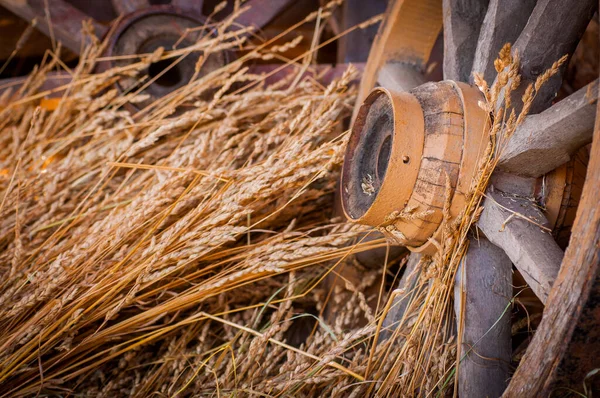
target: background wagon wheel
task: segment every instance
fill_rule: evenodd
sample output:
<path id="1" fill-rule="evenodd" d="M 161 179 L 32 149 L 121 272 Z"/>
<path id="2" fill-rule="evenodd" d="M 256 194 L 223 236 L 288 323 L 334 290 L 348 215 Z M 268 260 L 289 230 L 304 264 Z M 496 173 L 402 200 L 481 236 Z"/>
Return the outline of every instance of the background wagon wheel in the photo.
<path id="1" fill-rule="evenodd" d="M 482 237 L 472 241 L 457 276 L 456 293 L 463 296 L 464 306 L 457 305 L 457 322 L 464 327 L 459 340 L 470 352 L 459 367 L 459 394 L 464 397 L 549 395 L 558 385 L 580 390 L 586 374 L 599 366 L 600 333 L 599 226 L 598 204 L 593 195 L 599 188 L 600 146 L 597 133 L 591 151 L 591 161 L 571 240 L 565 254 L 548 229 L 564 230 L 567 208 L 577 206 L 585 172 L 577 180 L 566 176 L 582 164 L 577 157 L 588 155 L 584 147 L 592 142 L 598 92 L 597 79 L 553 105 L 566 65 L 541 88 L 524 123 L 518 128 L 501 157 L 484 202 L 484 210 L 477 225 Z M 390 212 L 416 208 L 428 210 L 428 215 L 394 223 L 391 230 L 399 244 L 412 248 L 407 270 L 416 266 L 421 255 L 436 249 L 427 240 L 435 235 L 441 219 L 440 201 L 444 200 L 444 180 L 440 171 L 445 169 L 453 189 L 452 208 L 459 209 L 477 161 L 485 115 L 477 105 L 478 93 L 466 83 L 473 83 L 473 72 L 481 72 L 490 84 L 496 73 L 493 62 L 502 46 L 510 41 L 521 58 L 522 91 L 564 54 L 572 55 L 598 6 L 597 0 L 479 1 L 453 0 L 392 0 L 369 55 L 353 118 L 354 122 L 342 178 L 342 201 L 348 218 L 370 225 L 381 225 Z M 511 339 L 511 318 L 506 309 L 513 294 L 513 266 L 545 307 L 543 319 L 510 383 Z M 383 325 L 391 325 L 403 315 L 400 305 L 387 318 Z M 445 82 L 425 84 L 442 71 Z M 537 221 L 533 224 L 513 215 L 517 213 Z M 403 288 L 415 282 L 405 278 L 400 282 Z M 443 69 L 436 68 L 435 60 L 443 62 Z M 520 99 L 521 90 L 511 97 Z"/>
<path id="2" fill-rule="evenodd" d="M 169 51 L 177 41 L 177 48 L 183 48 L 193 42 L 200 35 L 210 31 L 210 25 L 227 17 L 234 11 L 234 1 L 204 0 L 191 1 L 177 0 L 105 0 L 91 3 L 84 0 L 28 0 L 16 2 L 12 0 L 0 0 L 0 5 L 28 22 L 36 20 L 36 28 L 52 39 L 52 45 L 59 41 L 73 58 L 82 52 L 87 39 L 81 32 L 83 21 L 90 21 L 96 35 L 101 38 L 109 38 L 103 61 L 98 63 L 98 70 L 104 70 L 136 61 L 127 55 L 151 53 L 160 46 Z M 246 0 L 240 4 L 245 10 L 235 20 L 230 29 L 251 26 L 255 28 L 250 41 L 257 41 L 276 37 L 293 25 L 297 25 L 293 32 L 281 40 L 287 40 L 296 35 L 303 35 L 301 42 L 281 55 L 294 59 L 310 50 L 314 23 L 297 24 L 325 3 L 321 0 Z M 156 99 L 176 90 L 190 79 L 194 72 L 195 63 L 200 56 L 199 51 L 178 59 L 164 59 L 152 64 L 147 72 L 148 80 L 142 83 L 145 94 L 151 95 L 148 100 L 135 106 L 131 104 L 126 105 L 131 111 L 136 111 Z M 377 29 L 376 24 L 351 33 L 352 39 L 360 41 L 362 46 L 338 46 L 334 43 L 313 54 L 319 63 L 316 68 L 323 83 L 327 83 L 346 69 L 347 65 L 341 64 L 334 66 L 337 57 L 340 61 L 364 62 L 368 53 L 368 47 Z M 385 7 L 386 0 L 375 0 L 368 11 L 359 13 L 353 8 L 338 10 L 318 32 L 324 41 L 363 20 L 382 12 Z M 293 71 L 294 67 L 280 71 L 281 61 L 275 59 L 273 63 L 264 64 L 262 60 L 250 65 L 252 72 L 269 74 L 268 82 L 277 80 Z M 200 75 L 204 74 L 233 58 L 235 54 L 231 51 L 223 54 L 212 54 L 200 70 Z M 140 85 L 139 79 L 125 79 L 116 84 L 118 89 L 126 90 Z M 193 28 L 202 27 L 209 23 L 208 28 L 202 32 Z"/>
<path id="3" fill-rule="evenodd" d="M 82 23 L 87 20 L 91 21 L 98 37 L 104 36 L 108 30 L 106 18 L 110 16 L 121 16 L 146 10 L 156 6 L 170 6 L 178 12 L 191 18 L 202 18 L 210 15 L 214 20 L 219 19 L 229 14 L 232 9 L 232 2 L 227 2 L 227 6 L 218 13 L 213 13 L 214 7 L 220 2 L 212 0 L 208 1 L 200 0 L 189 1 L 185 0 L 107 0 L 103 2 L 89 2 L 74 0 L 29 0 L 23 1 L 1 0 L 0 5 L 8 9 L 25 20 L 30 21 L 37 17 L 36 28 L 56 40 L 75 53 L 79 54 L 85 41 L 81 31 Z M 287 9 L 294 5 L 294 0 L 248 0 L 243 5 L 251 7 L 247 12 L 241 15 L 237 21 L 242 26 L 254 26 L 260 30 Z M 46 12 L 47 5 L 52 23 L 50 28 Z"/>

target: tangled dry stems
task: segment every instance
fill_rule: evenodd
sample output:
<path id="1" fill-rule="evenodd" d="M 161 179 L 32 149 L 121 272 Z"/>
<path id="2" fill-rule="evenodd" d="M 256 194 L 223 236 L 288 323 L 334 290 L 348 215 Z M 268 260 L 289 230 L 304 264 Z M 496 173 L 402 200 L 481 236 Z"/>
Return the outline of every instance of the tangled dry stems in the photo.
<path id="1" fill-rule="evenodd" d="M 405 395 L 443 390 L 452 384 L 447 377 L 456 362 L 456 343 L 452 331 L 451 294 L 455 272 L 466 247 L 466 234 L 480 212 L 481 194 L 492 171 L 499 137 L 507 137 L 520 120 L 496 109 L 490 142 L 465 212 L 452 220 L 447 209 L 438 255 L 421 263 L 422 272 L 403 320 L 389 340 L 376 345 L 378 329 L 390 306 L 375 314 L 367 302 L 374 298 L 363 293 L 382 277 L 381 270 L 365 271 L 360 287 L 346 281 L 326 303 L 327 285 L 322 282 L 355 252 L 385 245 L 381 240 L 351 244 L 365 229 L 332 219 L 333 195 L 346 141 L 340 122 L 354 104 L 353 68 L 325 88 L 302 67 L 290 77 L 268 87 L 261 76 L 249 74 L 246 63 L 254 59 L 271 59 L 298 43 L 294 40 L 275 46 L 252 46 L 243 57 L 202 77 L 195 76 L 190 83 L 133 114 L 122 106 L 148 100 L 143 91 L 119 92 L 113 84 L 126 76 L 150 84 L 144 70 L 157 59 L 176 59 L 197 50 L 207 54 L 247 45 L 245 37 L 227 30 L 235 22 L 235 15 L 218 25 L 218 36 L 205 36 L 190 48 L 151 53 L 130 65 L 95 74 L 95 67 L 103 61 L 104 44 L 96 40 L 86 49 L 55 111 L 38 106 L 42 84 L 59 62 L 59 53 L 51 57 L 15 92 L 3 92 L 0 125 L 0 276 L 0 386 L 4 397 L 74 392 L 89 396 L 280 395 L 324 396 Z M 515 60 L 509 61 L 500 72 L 503 89 L 510 90 Z M 494 103 L 500 89 L 495 85 L 490 89 L 478 78 L 489 105 Z M 326 17 L 334 3 L 306 20 Z M 393 217 L 413 217 L 414 210 Z M 325 305 L 335 317 L 325 317 Z"/>
<path id="2" fill-rule="evenodd" d="M 361 378 L 361 341 L 371 337 L 373 326 L 358 327 L 357 318 L 373 319 L 361 286 L 345 286 L 331 303 L 344 309 L 343 314 L 327 322 L 318 316 L 325 293 L 322 280 L 352 252 L 384 245 L 382 241 L 350 244 L 363 228 L 342 223 L 329 212 L 345 144 L 341 121 L 351 108 L 356 91 L 348 84 L 358 76 L 354 67 L 325 88 L 307 65 L 274 85 L 264 85 L 265 77 L 249 74 L 246 62 L 256 59 L 269 59 L 297 44 L 297 38 L 278 46 L 250 46 L 242 58 L 204 76 L 197 75 L 186 86 L 134 113 L 124 104 L 139 104 L 148 99 L 142 88 L 121 93 L 112 85 L 122 77 L 150 84 L 145 72 L 149 64 L 160 59 L 176 60 L 196 50 L 208 54 L 246 45 L 246 28 L 230 31 L 235 15 L 218 25 L 219 35 L 204 37 L 190 48 L 154 52 L 129 65 L 97 73 L 94 68 L 103 61 L 104 44 L 92 39 L 54 111 L 38 106 L 43 82 L 58 63 L 58 54 L 50 58 L 14 93 L 5 91 L 2 99 L 0 240 L 1 244 L 0 379 L 2 394 L 14 396 L 71 391 L 91 396 L 206 395 L 298 392 L 307 395 L 342 389 Z M 306 19 L 321 18 L 329 12 L 327 7 Z M 380 271 L 373 272 L 364 279 L 373 283 Z M 301 322 L 309 315 L 319 320 L 315 323 Z"/>

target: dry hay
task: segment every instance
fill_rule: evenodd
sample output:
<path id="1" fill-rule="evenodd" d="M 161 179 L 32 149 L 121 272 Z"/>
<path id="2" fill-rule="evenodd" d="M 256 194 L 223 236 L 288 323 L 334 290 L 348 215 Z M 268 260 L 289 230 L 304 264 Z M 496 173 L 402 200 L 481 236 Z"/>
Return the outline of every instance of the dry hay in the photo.
<path id="1" fill-rule="evenodd" d="M 247 61 L 277 57 L 281 48 L 248 45 L 240 30 L 228 31 L 236 15 L 218 25 L 217 37 L 205 37 L 192 47 L 142 56 L 137 64 L 93 74 L 104 47 L 96 41 L 86 49 L 55 111 L 38 106 L 44 77 L 60 63 L 54 53 L 17 92 L 2 95 L 0 125 L 0 392 L 4 397 L 46 394 L 97 396 L 323 396 L 410 395 L 447 390 L 452 386 L 457 344 L 451 332 L 453 279 L 466 245 L 466 235 L 480 211 L 481 194 L 493 168 L 496 138 L 519 123 L 519 116 L 497 114 L 487 154 L 472 193 L 469 208 L 456 220 L 445 219 L 439 256 L 422 261 L 420 278 L 403 321 L 388 341 L 375 344 L 389 304 L 373 312 L 366 287 L 381 284 L 382 270 L 365 270 L 359 287 L 347 280 L 332 293 L 322 281 L 329 275 L 336 275 L 352 253 L 386 245 L 380 239 L 366 243 L 355 239 L 366 230 L 332 217 L 333 197 L 347 136 L 340 122 L 352 109 L 355 92 L 350 83 L 357 75 L 353 68 L 325 88 L 304 72 L 311 54 L 290 78 L 268 86 L 264 77 L 248 73 Z M 124 75 L 142 80 L 148 64 L 159 59 L 177 59 L 192 51 L 214 52 L 248 46 L 245 56 L 200 78 L 134 114 L 122 107 L 145 99 L 139 90 L 121 94 L 112 87 Z M 479 83 L 492 104 L 500 88 Z M 306 20 L 327 18 L 331 5 Z M 391 303 L 397 291 L 388 297 L 380 290 L 378 301 Z M 324 317 L 325 305 L 335 317 Z"/>

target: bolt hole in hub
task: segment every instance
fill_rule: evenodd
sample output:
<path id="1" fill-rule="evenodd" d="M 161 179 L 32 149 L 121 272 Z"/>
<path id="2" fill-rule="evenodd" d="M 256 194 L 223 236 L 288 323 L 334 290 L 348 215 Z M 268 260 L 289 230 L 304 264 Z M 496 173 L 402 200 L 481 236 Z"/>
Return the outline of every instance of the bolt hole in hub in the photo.
<path id="1" fill-rule="evenodd" d="M 451 213 L 456 215 L 464 204 L 464 195 L 468 189 L 477 164 L 477 158 L 485 131 L 486 115 L 476 104 L 481 98 L 478 91 L 466 85 L 449 81 L 435 83 L 427 83 L 408 92 L 392 92 L 383 88 L 375 88 L 365 100 L 358 113 L 352 129 L 345 157 L 342 175 L 342 204 L 346 215 L 350 220 L 379 228 L 392 243 L 408 247 L 412 250 L 430 254 L 435 248 L 428 239 L 436 235 L 442 220 L 442 212 L 446 199 L 446 174 L 450 179 L 451 186 L 457 190 L 452 194 Z M 412 212 L 410 217 L 390 217 L 404 211 Z"/>

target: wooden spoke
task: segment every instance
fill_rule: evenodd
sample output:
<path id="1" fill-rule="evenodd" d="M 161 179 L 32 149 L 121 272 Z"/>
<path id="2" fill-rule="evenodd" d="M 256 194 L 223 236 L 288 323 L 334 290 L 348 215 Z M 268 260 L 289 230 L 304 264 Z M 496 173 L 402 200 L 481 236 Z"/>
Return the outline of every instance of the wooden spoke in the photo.
<path id="1" fill-rule="evenodd" d="M 536 0 L 490 0 L 482 27 L 480 31 L 476 50 L 474 56 L 472 72 L 483 73 L 485 81 L 491 82 L 496 75 L 494 65 L 494 61 L 503 45 L 508 42 L 514 43 L 525 26 L 536 3 Z M 469 78 L 472 83 L 473 81 L 472 74 Z"/>
<path id="2" fill-rule="evenodd" d="M 112 4 L 116 12 L 120 15 L 122 15 L 134 12 L 138 10 L 146 8 L 150 6 L 150 2 L 147 0 L 111 0 Z"/>
<path id="3" fill-rule="evenodd" d="M 524 123 L 517 129 L 501 155 L 499 165 L 502 170 L 524 176 L 537 177 L 546 173 L 567 162 L 578 149 L 592 141 L 594 122 L 596 111 L 595 102 L 598 96 L 598 82 L 597 80 L 539 114 L 528 116 Z"/>
<path id="4" fill-rule="evenodd" d="M 495 170 L 491 177 L 490 184 L 494 186 L 494 188 L 502 192 L 510 192 L 511 194 L 523 197 L 535 197 L 539 194 L 536 191 L 537 179 L 507 173 L 500 170 Z"/>
<path id="5" fill-rule="evenodd" d="M 535 82 L 536 78 L 550 67 L 556 61 L 566 54 L 572 54 L 598 6 L 598 0 L 538 0 L 536 5 L 525 27 L 514 45 L 514 49 L 521 55 L 521 72 L 523 83 L 514 97 L 520 99 L 520 95 L 530 82 Z M 562 73 L 566 66 L 566 62 L 559 72 L 543 85 L 537 94 L 530 111 L 532 115 L 541 112 L 549 107 L 562 83 Z"/>
<path id="6" fill-rule="evenodd" d="M 204 0 L 172 0 L 171 4 L 174 6 L 179 8 L 184 11 L 193 13 L 195 15 L 203 15 L 203 10 Z"/>
<path id="7" fill-rule="evenodd" d="M 47 0 L 52 30 L 52 34 L 50 34 L 50 27 L 46 14 L 45 0 L 30 0 L 26 1 L 16 0 L 0 0 L 0 5 L 8 9 L 25 20 L 30 21 L 37 17 L 37 28 L 49 37 L 54 37 L 66 47 L 78 55 L 82 48 L 84 41 L 81 30 L 83 21 L 93 19 L 63 0 Z M 102 37 L 107 30 L 104 26 L 92 20 L 97 37 Z"/>
<path id="8" fill-rule="evenodd" d="M 462 331 L 458 353 L 461 359 L 458 369 L 458 389 L 460 397 L 499 397 L 505 389 L 509 375 L 509 367 L 511 356 L 511 324 L 509 304 L 512 296 L 512 263 L 503 251 L 484 238 L 477 240 L 471 239 L 468 251 L 464 258 L 458 271 L 455 283 L 455 309 L 459 330 Z"/>
<path id="9" fill-rule="evenodd" d="M 529 286 L 542 302 L 546 302 L 559 269 L 564 254 L 547 229 L 547 221 L 539 209 L 530 200 L 508 196 L 498 191 L 494 192 L 493 187 L 486 192 L 487 197 L 484 203 L 484 209 L 479 221 L 478 226 L 490 241 L 504 250 L 510 259 L 523 275 Z"/>
<path id="10" fill-rule="evenodd" d="M 418 70 L 423 71 L 430 57 L 431 51 L 436 42 L 442 27 L 441 0 L 404 0 L 402 1 L 390 1 L 386 10 L 386 17 L 379 27 L 378 33 L 373 43 L 361 82 L 357 99 L 357 104 L 361 104 L 369 94 L 378 81 L 381 68 L 387 64 L 410 64 Z M 352 120 L 356 118 L 359 106 L 354 109 Z"/>
<path id="11" fill-rule="evenodd" d="M 294 0 L 249 0 L 244 3 L 244 6 L 250 6 L 249 10 L 245 12 L 238 18 L 237 22 L 244 26 L 254 26 L 258 28 L 262 28 L 274 19 L 278 15 L 286 9 L 294 4 Z"/>
<path id="12" fill-rule="evenodd" d="M 600 192 L 600 118 L 597 119 L 585 186 L 573 228 L 570 244 L 567 248 L 562 266 L 547 302 L 542 321 L 506 392 L 504 398 L 548 396 L 559 386 L 564 388 L 582 392 L 582 383 L 589 372 L 599 367 L 600 349 L 600 316 L 598 304 L 600 300 L 600 213 L 598 209 L 598 192 Z M 590 391 L 597 391 L 600 387 L 598 378 L 592 378 Z"/>
<path id="13" fill-rule="evenodd" d="M 390 338 L 397 326 L 401 323 L 409 303 L 413 295 L 412 293 L 418 279 L 419 275 L 418 265 L 422 257 L 419 253 L 411 253 L 410 255 L 403 274 L 398 284 L 398 294 L 394 300 L 383 322 L 379 338 L 379 342 Z"/>
<path id="14" fill-rule="evenodd" d="M 361 252 L 354 254 L 355 259 L 363 266 L 369 269 L 379 269 L 387 262 L 389 263 L 399 259 L 405 255 L 408 251 L 405 247 L 396 245 L 390 245 L 387 247 L 382 247 Z M 378 232 L 371 232 L 366 236 L 360 236 L 357 240 L 364 243 L 384 238 L 383 234 L 377 231 Z"/>
<path id="15" fill-rule="evenodd" d="M 484 20 L 489 0 L 443 0 L 443 10 L 444 20 L 443 24 L 444 34 L 444 54 L 443 67 L 444 79 L 467 82 L 469 79 L 481 26 Z"/>

